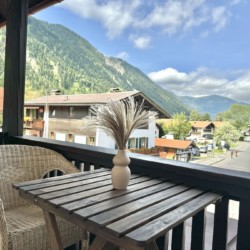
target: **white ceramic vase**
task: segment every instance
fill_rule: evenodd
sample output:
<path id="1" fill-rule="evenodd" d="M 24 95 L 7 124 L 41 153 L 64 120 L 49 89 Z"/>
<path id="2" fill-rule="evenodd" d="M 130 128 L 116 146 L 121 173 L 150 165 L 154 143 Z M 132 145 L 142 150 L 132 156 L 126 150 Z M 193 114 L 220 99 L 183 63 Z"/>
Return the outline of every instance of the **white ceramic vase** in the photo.
<path id="1" fill-rule="evenodd" d="M 127 189 L 131 173 L 130 169 L 128 166 L 130 162 L 130 160 L 128 156 L 127 155 L 126 150 L 121 150 L 119 149 L 116 155 L 113 159 L 113 162 L 114 166 L 112 169 L 111 174 L 112 178 L 112 182 L 114 189 L 122 190 L 123 189 Z"/>

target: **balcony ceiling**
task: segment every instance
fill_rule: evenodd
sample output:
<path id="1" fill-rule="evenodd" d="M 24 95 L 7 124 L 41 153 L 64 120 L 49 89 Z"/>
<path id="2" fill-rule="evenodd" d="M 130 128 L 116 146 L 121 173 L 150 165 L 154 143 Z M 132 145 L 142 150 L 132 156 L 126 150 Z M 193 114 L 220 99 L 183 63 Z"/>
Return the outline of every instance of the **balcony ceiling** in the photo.
<path id="1" fill-rule="evenodd" d="M 28 0 L 29 12 L 29 14 L 33 14 L 39 11 L 52 5 L 64 1 L 62 0 Z M 12 1 L 10 0 L 0 0 L 0 27 L 6 26 L 5 25 L 5 24 L 7 16 L 7 6 L 9 1 Z"/>

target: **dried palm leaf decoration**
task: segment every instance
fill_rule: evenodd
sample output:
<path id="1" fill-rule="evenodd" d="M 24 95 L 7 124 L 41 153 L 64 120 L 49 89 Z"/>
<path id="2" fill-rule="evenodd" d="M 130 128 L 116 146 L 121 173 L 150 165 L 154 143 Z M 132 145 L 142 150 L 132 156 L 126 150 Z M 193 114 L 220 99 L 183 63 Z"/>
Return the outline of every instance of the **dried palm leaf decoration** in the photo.
<path id="1" fill-rule="evenodd" d="M 135 101 L 133 97 L 129 97 L 124 100 L 109 100 L 107 105 L 101 106 L 91 106 L 91 112 L 96 116 L 88 120 L 86 125 L 101 129 L 114 139 L 118 147 L 118 148 L 122 150 L 126 148 L 126 144 L 131 134 L 135 129 L 142 128 L 148 125 L 149 121 L 156 119 L 157 112 L 147 110 L 143 109 L 144 100 L 140 103 Z"/>

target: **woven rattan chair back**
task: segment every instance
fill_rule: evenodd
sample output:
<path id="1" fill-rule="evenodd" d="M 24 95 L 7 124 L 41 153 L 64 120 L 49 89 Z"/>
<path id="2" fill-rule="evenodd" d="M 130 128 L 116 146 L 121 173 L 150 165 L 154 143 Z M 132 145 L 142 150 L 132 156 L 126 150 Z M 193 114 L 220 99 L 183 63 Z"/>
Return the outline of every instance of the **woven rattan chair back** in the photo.
<path id="1" fill-rule="evenodd" d="M 47 242 L 48 237 L 42 210 L 37 206 L 30 204 L 19 198 L 17 191 L 12 188 L 12 184 L 30 180 L 38 179 L 48 175 L 48 173 L 54 170 L 63 174 L 79 172 L 79 170 L 75 167 L 61 155 L 54 151 L 45 148 L 22 145 L 0 145 L 0 250 L 52 250 Z M 86 250 L 88 243 L 88 233 L 84 230 L 67 221 L 57 218 L 59 230 L 63 241 L 63 246 L 69 246 L 84 239 Z"/>
<path id="2" fill-rule="evenodd" d="M 54 151 L 45 148 L 23 145 L 0 145 L 0 198 L 4 205 L 5 210 L 11 209 L 28 204 L 24 200 L 19 197 L 17 191 L 12 188 L 12 184 L 15 183 L 31 180 L 42 178 L 49 172 L 55 169 L 59 170 L 65 174 L 72 173 L 80 171 L 75 167 L 61 155 Z"/>

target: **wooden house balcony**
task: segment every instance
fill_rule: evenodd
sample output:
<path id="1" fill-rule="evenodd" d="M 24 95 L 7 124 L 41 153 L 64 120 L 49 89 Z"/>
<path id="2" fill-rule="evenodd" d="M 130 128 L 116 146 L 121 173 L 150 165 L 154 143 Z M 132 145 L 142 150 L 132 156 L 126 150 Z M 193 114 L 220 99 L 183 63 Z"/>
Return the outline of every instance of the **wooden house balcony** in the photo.
<path id="1" fill-rule="evenodd" d="M 205 189 L 218 194 L 223 197 L 219 203 L 215 205 L 214 219 L 210 220 L 213 233 L 209 235 L 200 227 L 204 224 L 204 217 L 200 216 L 202 213 L 189 224 L 192 232 L 192 237 L 184 236 L 182 227 L 177 226 L 175 232 L 175 244 L 171 249 L 183 249 L 181 243 L 184 239 L 186 244 L 191 241 L 191 249 L 202 249 L 200 240 L 202 239 L 203 245 L 209 241 L 212 250 L 218 250 L 228 249 L 249 250 L 250 246 L 249 234 L 250 230 L 250 173 L 222 169 L 201 165 L 162 159 L 151 156 L 135 154 L 129 154 L 131 160 L 130 167 L 132 173 L 138 173 L 149 176 L 156 175 L 172 180 L 177 180 L 182 183 L 190 185 L 201 189 Z M 60 1 L 61 0 L 1 0 L 0 7 L 0 27 L 6 25 L 6 42 L 4 92 L 3 133 L 0 133 L 0 144 L 23 144 L 43 147 L 55 150 L 63 155 L 83 171 L 87 171 L 91 169 L 108 168 L 112 167 L 112 160 L 117 151 L 87 145 L 83 145 L 66 142 L 61 142 L 53 140 L 27 136 L 23 136 L 23 118 L 25 79 L 27 24 L 27 15 Z M 239 202 L 239 219 L 234 221 L 236 225 L 232 226 L 228 218 L 229 205 L 229 200 L 233 200 Z M 232 227 L 237 227 L 236 232 L 236 237 L 231 241 L 230 234 Z M 162 242 L 165 240 L 162 234 L 158 242 L 159 249 L 164 249 Z M 236 243 L 236 248 L 231 248 L 232 243 Z"/>
<path id="2" fill-rule="evenodd" d="M 140 173 L 146 175 L 157 175 L 160 177 L 165 177 L 171 180 L 177 180 L 195 187 L 209 190 L 213 192 L 221 194 L 222 198 L 221 202 L 215 205 L 215 213 L 206 212 L 207 225 L 204 231 L 204 249 L 235 249 L 239 250 L 250 249 L 250 243 L 248 235 L 250 231 L 250 174 L 238 171 L 228 170 L 201 165 L 162 159 L 152 156 L 130 153 L 131 162 L 130 167 L 132 173 Z M 114 150 L 91 146 L 53 140 L 28 136 L 21 136 L 9 137 L 2 133 L 0 137 L 3 143 L 8 144 L 21 144 L 45 147 L 56 151 L 63 155 L 83 171 L 85 171 L 102 168 L 112 168 L 112 159 L 117 151 Z M 185 248 L 172 248 L 170 243 L 169 248 L 164 248 L 165 237 L 161 237 L 157 240 L 159 249 L 190 249 L 191 242 L 195 242 L 197 238 L 189 236 L 191 231 L 198 235 L 201 233 L 196 229 L 196 223 L 192 223 L 192 217 L 185 224 L 185 232 L 179 240 L 183 241 Z M 229 219 L 229 201 L 231 200 L 239 202 L 239 219 L 235 220 Z M 201 249 L 193 247 L 191 249 Z M 171 238 L 167 240 L 171 242 Z"/>

